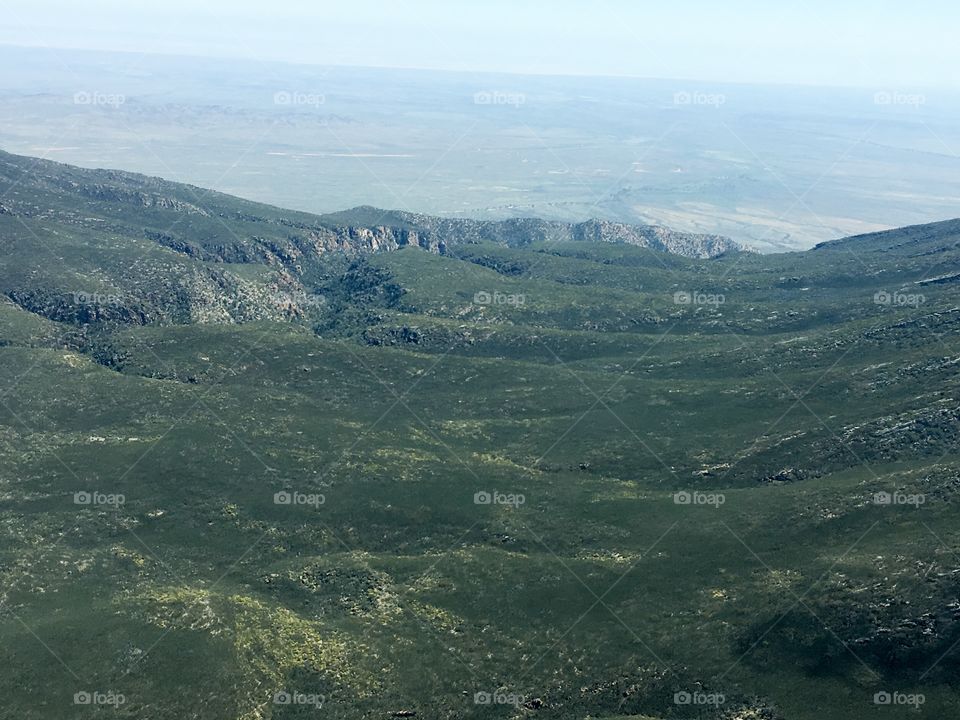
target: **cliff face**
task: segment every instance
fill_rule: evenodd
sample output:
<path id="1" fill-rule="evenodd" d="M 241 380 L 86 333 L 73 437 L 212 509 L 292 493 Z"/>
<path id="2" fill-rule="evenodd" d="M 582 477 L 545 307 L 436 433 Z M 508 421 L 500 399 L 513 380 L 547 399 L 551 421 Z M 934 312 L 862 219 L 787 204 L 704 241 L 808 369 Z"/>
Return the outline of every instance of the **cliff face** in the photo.
<path id="1" fill-rule="evenodd" d="M 420 247 L 431 252 L 442 253 L 446 244 L 429 231 L 421 231 L 397 227 L 379 226 L 372 227 L 354 226 L 342 226 L 344 227 L 318 228 L 307 234 L 307 240 L 316 252 L 328 252 L 332 251 L 354 253 L 393 251 L 406 246 Z"/>
<path id="2" fill-rule="evenodd" d="M 342 253 L 349 256 L 394 251 L 404 247 L 418 247 L 432 253 L 444 254 L 449 247 L 487 242 L 513 248 L 522 248 L 535 243 L 588 242 L 622 243 L 692 258 L 708 259 L 745 248 L 722 236 L 678 232 L 659 226 L 642 226 L 598 220 L 572 224 L 532 219 L 516 219 L 500 221 L 456 220 L 409 214 L 382 212 L 379 221 L 384 224 L 328 224 L 327 216 L 322 216 L 314 223 L 291 222 L 255 216 L 244 218 L 278 228 L 291 228 L 284 237 L 271 239 L 267 233 L 249 236 L 245 241 L 234 235 L 230 242 L 198 248 L 190 239 L 169 235 L 151 236 L 158 242 L 174 250 L 214 262 L 280 264 L 302 269 L 303 263 L 328 253 Z M 343 221 L 344 214 L 336 216 L 339 223 Z M 162 206 L 173 207 L 172 200 Z"/>
<path id="3" fill-rule="evenodd" d="M 745 248 L 723 236 L 680 232 L 654 225 L 637 225 L 594 219 L 578 223 L 568 223 L 529 218 L 490 221 L 466 219 L 450 219 L 411 213 L 379 210 L 369 207 L 361 207 L 331 215 L 322 216 L 322 220 L 346 226 L 355 232 L 364 222 L 374 222 L 377 230 L 394 240 L 381 249 L 393 249 L 406 244 L 419 246 L 434 251 L 442 251 L 442 247 L 465 243 L 492 242 L 511 247 L 521 247 L 538 242 L 567 242 L 571 241 L 623 243 L 695 258 L 709 258 Z"/>

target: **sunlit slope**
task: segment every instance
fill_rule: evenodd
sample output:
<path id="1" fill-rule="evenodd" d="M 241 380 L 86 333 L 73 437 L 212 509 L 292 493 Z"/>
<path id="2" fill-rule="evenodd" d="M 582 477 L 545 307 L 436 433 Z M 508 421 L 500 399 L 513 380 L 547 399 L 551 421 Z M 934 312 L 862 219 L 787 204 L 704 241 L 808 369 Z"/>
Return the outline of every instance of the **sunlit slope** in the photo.
<path id="1" fill-rule="evenodd" d="M 805 253 L 771 256 L 736 253 L 699 261 L 624 244 L 542 240 L 512 248 L 484 240 L 438 254 L 416 247 L 381 252 L 324 250 L 305 263 L 279 255 L 206 256 L 158 243 L 143 233 L 189 214 L 180 239 L 205 247 L 243 247 L 213 215 L 194 225 L 188 210 L 146 206 L 77 202 L 79 178 L 52 170 L 50 195 L 36 194 L 31 212 L 8 184 L 0 218 L 0 578 L 0 681 L 8 714 L 24 718 L 283 718 L 324 716 L 334 718 L 864 718 L 905 709 L 877 707 L 874 697 L 923 698 L 922 712 L 947 718 L 958 701 L 958 429 L 958 226 L 951 222 L 838 241 Z"/>

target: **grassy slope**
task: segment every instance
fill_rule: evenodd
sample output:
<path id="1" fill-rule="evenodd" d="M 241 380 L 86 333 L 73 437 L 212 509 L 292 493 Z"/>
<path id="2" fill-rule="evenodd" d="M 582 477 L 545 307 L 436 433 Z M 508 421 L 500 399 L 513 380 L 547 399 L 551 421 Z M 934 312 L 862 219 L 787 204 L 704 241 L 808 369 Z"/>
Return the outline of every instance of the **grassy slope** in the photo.
<path id="1" fill-rule="evenodd" d="M 874 691 L 925 692 L 924 712 L 946 717 L 956 702 L 957 661 L 949 654 L 921 678 L 960 635 L 949 604 L 957 600 L 956 423 L 957 292 L 953 283 L 912 284 L 957 269 L 957 230 L 947 225 L 849 241 L 801 254 L 695 262 L 620 246 L 545 245 L 517 251 L 476 245 L 445 258 L 410 249 L 369 259 L 407 291 L 396 305 L 371 304 L 363 322 L 315 335 L 309 321 L 193 324 L 53 321 L 12 305 L 0 305 L 0 563 L 5 599 L 0 614 L 2 681 L 8 712 L 27 719 L 95 716 L 70 700 L 80 689 L 123 692 L 118 717 L 286 718 L 314 711 L 269 702 L 282 689 L 326 695 L 325 716 L 381 718 L 412 709 L 421 718 L 514 717 L 511 706 L 475 706 L 473 693 L 501 689 L 541 701 L 520 712 L 546 718 L 712 716 L 673 703 L 674 692 L 702 688 L 726 695 L 725 711 L 764 707 L 785 718 L 874 717 Z M 71 287 L 105 276 L 104 289 L 141 297 L 203 261 L 50 218 L 7 218 L 1 279 L 8 288 Z M 874 506 L 871 495 L 880 489 L 925 493 L 921 508 Z M 494 489 L 526 496 L 522 507 L 474 505 L 474 492 Z M 923 292 L 919 308 L 877 306 L 875 291 Z M 72 495 L 81 490 L 125 495 L 121 507 L 76 506 Z M 677 505 L 675 490 L 724 494 L 721 508 Z M 280 490 L 324 494 L 321 507 L 275 505 Z M 676 291 L 723 293 L 721 306 L 675 305 Z M 524 305 L 476 305 L 479 291 L 524 295 Z M 155 276 L 128 271 L 134 257 L 157 258 Z M 46 251 L 63 264 L 37 260 Z"/>

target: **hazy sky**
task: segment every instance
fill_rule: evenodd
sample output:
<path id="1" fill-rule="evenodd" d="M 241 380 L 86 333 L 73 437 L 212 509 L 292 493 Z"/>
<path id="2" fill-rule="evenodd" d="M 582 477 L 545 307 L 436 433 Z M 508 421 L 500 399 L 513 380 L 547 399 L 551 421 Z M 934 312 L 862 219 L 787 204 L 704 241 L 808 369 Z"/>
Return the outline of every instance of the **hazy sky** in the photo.
<path id="1" fill-rule="evenodd" d="M 8 0 L 4 4 L 0 43 L 240 57 L 312 63 L 594 75 L 627 75 L 719 81 L 855 85 L 904 88 L 941 85 L 958 87 L 960 4 L 957 0 L 807 0 L 803 2 L 743 0 L 479 0 L 342 0 L 338 2 L 295 0 Z"/>

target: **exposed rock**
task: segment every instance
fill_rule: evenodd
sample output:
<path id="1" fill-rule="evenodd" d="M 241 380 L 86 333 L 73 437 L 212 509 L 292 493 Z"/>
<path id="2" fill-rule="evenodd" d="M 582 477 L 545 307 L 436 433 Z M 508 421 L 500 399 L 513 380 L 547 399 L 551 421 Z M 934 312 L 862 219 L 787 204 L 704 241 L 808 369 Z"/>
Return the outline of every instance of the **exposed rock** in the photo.
<path id="1" fill-rule="evenodd" d="M 623 243 L 695 258 L 709 258 L 746 248 L 723 236 L 679 232 L 661 226 L 637 225 L 594 219 L 578 223 L 568 223 L 530 218 L 491 221 L 467 219 L 453 219 L 396 211 L 384 211 L 365 206 L 323 217 L 349 232 L 352 238 L 366 242 L 365 246 L 373 250 L 394 249 L 408 245 L 415 245 L 434 252 L 443 252 L 447 246 L 487 241 L 510 247 L 521 247 L 537 242 L 568 242 L 573 241 Z M 371 227 L 362 227 L 362 221 L 372 217 L 377 224 Z M 382 239 L 381 244 L 374 243 L 373 238 Z"/>

